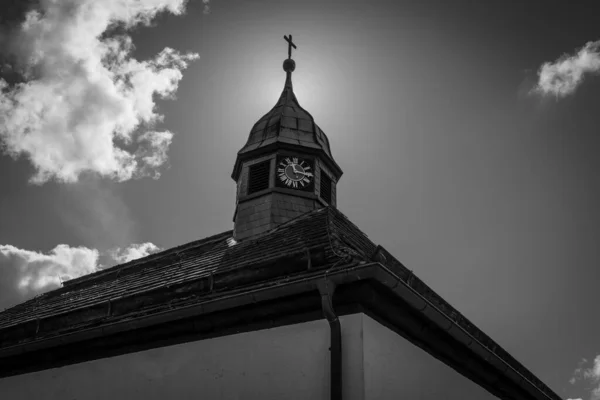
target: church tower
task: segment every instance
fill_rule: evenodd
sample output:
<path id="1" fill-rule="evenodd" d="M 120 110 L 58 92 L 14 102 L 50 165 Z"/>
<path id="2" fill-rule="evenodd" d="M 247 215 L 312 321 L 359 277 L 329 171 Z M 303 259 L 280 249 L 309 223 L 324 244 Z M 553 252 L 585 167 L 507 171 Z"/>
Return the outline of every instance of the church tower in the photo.
<path id="1" fill-rule="evenodd" d="M 292 80 L 292 73 L 295 69 L 295 62 L 291 57 L 291 50 L 296 48 L 291 35 L 283 37 L 288 43 L 288 58 L 283 63 L 286 78 L 283 91 L 276 105 L 253 126 L 247 142 L 238 153 L 232 176 L 237 183 L 236 206 L 234 217 L 234 239 L 239 241 L 260 234 L 309 211 L 326 206 L 336 206 L 336 185 L 343 172 L 333 159 L 328 139 L 323 131 L 319 128 L 310 114 L 300 106 L 293 91 Z"/>

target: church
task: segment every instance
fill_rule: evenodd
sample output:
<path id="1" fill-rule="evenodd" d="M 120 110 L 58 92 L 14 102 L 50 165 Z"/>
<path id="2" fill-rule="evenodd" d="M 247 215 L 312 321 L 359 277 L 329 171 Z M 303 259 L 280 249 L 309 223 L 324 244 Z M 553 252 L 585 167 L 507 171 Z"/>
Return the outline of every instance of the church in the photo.
<path id="1" fill-rule="evenodd" d="M 301 107 L 293 91 L 292 76 L 296 66 L 290 52 L 295 48 L 291 35 L 287 37 L 289 57 L 282 63 L 286 75 L 283 90 L 275 106 L 252 126 L 248 139 L 238 153 L 231 175 L 237 186 L 232 230 L 64 282 L 63 286 L 0 313 L 0 400 L 135 399 L 318 399 L 322 400 L 425 399 L 465 399 L 560 400 L 559 396 L 387 251 L 373 242 L 337 208 L 336 188 L 344 172 L 334 159 L 328 138 L 309 113 Z"/>

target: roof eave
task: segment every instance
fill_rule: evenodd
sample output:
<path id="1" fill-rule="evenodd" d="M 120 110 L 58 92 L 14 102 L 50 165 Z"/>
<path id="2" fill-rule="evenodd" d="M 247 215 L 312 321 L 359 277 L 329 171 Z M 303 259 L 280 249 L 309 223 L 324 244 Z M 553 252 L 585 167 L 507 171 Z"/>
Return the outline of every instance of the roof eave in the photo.
<path id="1" fill-rule="evenodd" d="M 503 388 L 508 383 L 517 388 L 520 395 L 513 398 L 528 400 L 556 400 L 560 398 L 548 389 L 542 390 L 521 372 L 517 371 L 498 355 L 487 348 L 421 294 L 416 292 L 394 272 L 380 262 L 372 262 L 348 268 L 311 272 L 287 280 L 258 285 L 252 289 L 246 289 L 225 293 L 221 296 L 198 304 L 125 321 L 121 321 L 106 325 L 52 338 L 0 349 L 0 360 L 15 359 L 59 346 L 70 345 L 82 342 L 152 327 L 200 316 L 204 319 L 210 315 L 244 307 L 315 291 L 316 284 L 323 279 L 331 280 L 339 287 L 361 281 L 375 281 L 387 288 L 396 297 L 418 312 L 427 324 L 432 323 L 449 334 L 456 341 L 455 352 L 466 347 L 490 371 L 497 373 L 497 379 L 504 382 Z M 370 302 L 358 292 L 353 292 L 352 297 L 357 296 L 356 301 L 367 305 L 380 315 L 389 314 L 390 308 L 398 312 L 398 307 L 382 301 Z M 481 384 L 493 393 L 497 385 Z M 427 342 L 427 329 L 423 330 L 424 324 L 420 329 Z M 0 376 L 7 376 L 7 371 L 0 367 Z M 391 324 L 404 324 L 407 322 L 390 320 Z M 499 398 L 505 397 L 506 392 L 498 393 Z M 406 328 L 402 326 L 397 327 L 401 330 Z"/>

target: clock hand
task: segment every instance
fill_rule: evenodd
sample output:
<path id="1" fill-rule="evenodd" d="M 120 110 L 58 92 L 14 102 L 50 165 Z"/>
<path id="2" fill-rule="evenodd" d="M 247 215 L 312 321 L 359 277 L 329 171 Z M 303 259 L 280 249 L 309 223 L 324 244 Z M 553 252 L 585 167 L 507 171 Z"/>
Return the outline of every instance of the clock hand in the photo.
<path id="1" fill-rule="evenodd" d="M 295 174 L 299 174 L 298 173 L 304 176 L 305 175 L 304 171 L 296 169 L 297 164 L 293 164 L 293 170 Z"/>

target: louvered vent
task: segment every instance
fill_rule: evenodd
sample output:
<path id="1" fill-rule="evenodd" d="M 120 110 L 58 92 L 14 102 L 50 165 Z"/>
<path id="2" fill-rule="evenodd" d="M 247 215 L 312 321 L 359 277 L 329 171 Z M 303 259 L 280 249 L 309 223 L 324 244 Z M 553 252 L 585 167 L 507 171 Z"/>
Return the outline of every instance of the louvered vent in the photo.
<path id="1" fill-rule="evenodd" d="M 332 194 L 332 179 L 323 172 L 321 172 L 320 185 L 320 194 L 321 198 L 327 202 L 329 204 L 331 204 Z"/>
<path id="2" fill-rule="evenodd" d="M 248 189 L 247 193 L 248 195 L 267 189 L 269 186 L 270 164 L 270 160 L 255 164 L 249 167 L 249 176 Z"/>

